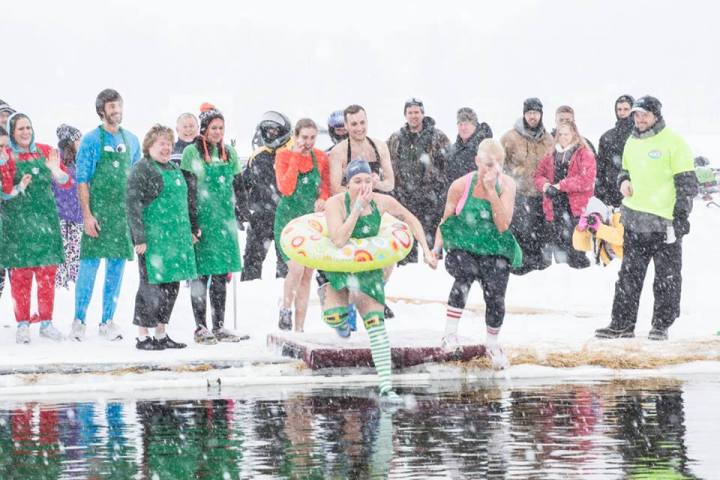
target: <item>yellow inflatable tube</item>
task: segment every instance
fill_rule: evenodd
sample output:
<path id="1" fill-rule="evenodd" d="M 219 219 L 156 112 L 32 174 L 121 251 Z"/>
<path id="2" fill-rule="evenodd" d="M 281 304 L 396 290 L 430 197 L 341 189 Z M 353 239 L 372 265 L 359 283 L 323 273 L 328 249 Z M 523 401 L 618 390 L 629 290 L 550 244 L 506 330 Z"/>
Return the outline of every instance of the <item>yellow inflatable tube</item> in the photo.
<path id="1" fill-rule="evenodd" d="M 396 218 L 386 213 L 382 217 L 378 236 L 361 239 L 351 239 L 341 248 L 335 247 L 330 239 L 324 212 L 301 216 L 288 223 L 281 233 L 281 246 L 288 257 L 306 267 L 333 272 L 346 272 L 351 273 L 379 269 L 396 263 L 406 257 L 413 246 L 414 238 L 408 226 Z"/>

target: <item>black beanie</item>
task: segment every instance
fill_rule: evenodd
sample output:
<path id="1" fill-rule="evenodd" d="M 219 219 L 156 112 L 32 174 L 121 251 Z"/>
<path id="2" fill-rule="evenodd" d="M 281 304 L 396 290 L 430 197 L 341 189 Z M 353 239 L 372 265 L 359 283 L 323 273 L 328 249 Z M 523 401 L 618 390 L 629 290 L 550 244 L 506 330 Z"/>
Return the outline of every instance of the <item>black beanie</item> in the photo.
<path id="1" fill-rule="evenodd" d="M 200 134 L 203 135 L 205 134 L 208 127 L 212 120 L 219 118 L 224 120 L 224 116 L 213 104 L 207 103 L 203 103 L 201 106 L 201 113 L 199 114 L 200 126 Z"/>
<path id="2" fill-rule="evenodd" d="M 543 112 L 543 104 L 537 97 L 532 97 L 525 100 L 523 104 L 523 115 L 529 111 L 537 111 L 541 113 Z"/>
<path id="3" fill-rule="evenodd" d="M 624 94 L 617 98 L 615 102 L 616 107 L 618 103 L 627 103 L 632 107 L 635 101 L 634 97 L 630 95 L 626 94 Z"/>

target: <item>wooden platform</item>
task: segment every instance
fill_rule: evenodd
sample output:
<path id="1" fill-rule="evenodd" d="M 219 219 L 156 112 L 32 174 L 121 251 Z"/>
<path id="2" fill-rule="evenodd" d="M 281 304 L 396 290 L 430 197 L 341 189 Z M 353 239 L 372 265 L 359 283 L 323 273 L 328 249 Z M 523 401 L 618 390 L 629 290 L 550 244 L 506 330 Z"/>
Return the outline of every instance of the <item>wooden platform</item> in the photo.
<path id="1" fill-rule="evenodd" d="M 267 338 L 268 346 L 279 351 L 284 356 L 302 360 L 312 369 L 352 367 L 369 367 L 373 366 L 368 336 L 364 331 L 353 332 L 350 339 L 341 339 L 333 330 L 326 333 L 306 333 L 280 332 L 269 334 Z M 430 362 L 465 361 L 485 355 L 485 346 L 461 337 L 461 346 L 456 352 L 448 353 L 440 348 L 441 333 L 436 331 L 409 331 L 390 333 L 391 355 L 393 368 L 404 368 Z"/>

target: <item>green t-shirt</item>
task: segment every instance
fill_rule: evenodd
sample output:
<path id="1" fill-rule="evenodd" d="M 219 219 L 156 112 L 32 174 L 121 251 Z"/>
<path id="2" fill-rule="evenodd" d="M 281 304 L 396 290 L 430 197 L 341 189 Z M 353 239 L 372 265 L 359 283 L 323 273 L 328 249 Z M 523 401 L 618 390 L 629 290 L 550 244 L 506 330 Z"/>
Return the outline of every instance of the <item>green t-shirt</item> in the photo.
<path id="1" fill-rule="evenodd" d="M 673 220 L 673 212 L 676 196 L 673 176 L 680 173 L 694 170 L 694 166 L 692 153 L 688 145 L 683 138 L 666 127 L 656 135 L 646 138 L 638 138 L 631 136 L 627 141 L 624 149 L 622 162 L 623 168 L 629 172 L 633 190 L 633 196 L 623 198 L 623 205 L 633 210 L 653 214 L 669 220 Z"/>
<path id="2" fill-rule="evenodd" d="M 194 143 L 184 149 L 181 161 L 180 168 L 193 173 L 200 179 L 204 175 L 205 168 L 204 152 L 202 156 Z M 228 161 L 232 167 L 234 176 L 242 173 L 242 166 L 238 160 L 236 151 L 231 145 L 224 145 L 228 156 Z M 210 149 L 211 165 L 222 162 L 219 156 L 219 150 L 214 147 Z"/>

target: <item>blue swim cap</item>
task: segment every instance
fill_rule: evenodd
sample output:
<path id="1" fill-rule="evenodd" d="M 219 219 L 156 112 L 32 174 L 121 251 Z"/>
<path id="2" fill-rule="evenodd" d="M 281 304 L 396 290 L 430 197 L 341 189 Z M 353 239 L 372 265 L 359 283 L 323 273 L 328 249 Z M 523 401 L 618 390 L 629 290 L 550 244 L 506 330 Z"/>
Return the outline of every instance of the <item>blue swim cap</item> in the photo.
<path id="1" fill-rule="evenodd" d="M 351 161 L 348 165 L 346 171 L 346 180 L 349 182 L 352 177 L 358 174 L 364 173 L 371 174 L 371 169 L 369 163 L 365 160 L 361 158 L 358 158 Z"/>

